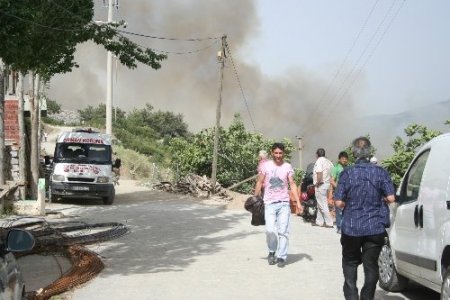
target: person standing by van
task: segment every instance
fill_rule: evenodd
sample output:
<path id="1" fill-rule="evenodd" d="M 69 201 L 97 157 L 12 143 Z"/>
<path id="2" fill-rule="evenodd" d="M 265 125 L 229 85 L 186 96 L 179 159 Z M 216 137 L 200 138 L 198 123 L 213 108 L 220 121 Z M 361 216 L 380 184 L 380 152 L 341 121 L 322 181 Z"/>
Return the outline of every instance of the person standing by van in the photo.
<path id="1" fill-rule="evenodd" d="M 338 156 L 338 162 L 333 168 L 331 174 L 331 182 L 330 180 L 332 193 L 333 195 L 335 190 L 336 190 L 340 175 L 343 170 L 347 167 L 348 163 L 348 156 L 347 152 L 343 151 L 341 151 Z M 341 230 L 342 217 L 343 213 L 341 208 L 335 206 L 335 213 L 336 223 L 337 233 L 340 234 Z"/>
<path id="2" fill-rule="evenodd" d="M 291 210 L 290 207 L 290 201 L 289 188 L 291 189 L 300 214 L 303 210 L 300 202 L 296 184 L 293 178 L 294 171 L 290 163 L 284 162 L 284 144 L 280 143 L 274 143 L 271 149 L 272 159 L 264 163 L 258 177 L 255 188 L 254 196 L 260 196 L 263 183 L 265 187 L 265 190 L 263 198 L 265 206 L 266 239 L 269 252 L 267 260 L 270 266 L 276 264 L 281 268 L 285 266 L 286 262 L 288 247 L 289 226 Z"/>
<path id="3" fill-rule="evenodd" d="M 333 219 L 330 212 L 328 204 L 328 192 L 330 188 L 331 170 L 333 168 L 333 164 L 330 160 L 325 157 L 325 150 L 322 148 L 318 148 L 316 152 L 317 159 L 314 165 L 313 174 L 313 181 L 315 188 L 315 194 L 318 208 L 316 220 L 311 224 L 314 226 L 320 226 L 328 228 L 333 228 Z"/>
<path id="4" fill-rule="evenodd" d="M 344 278 L 343 288 L 345 299 L 349 300 L 358 299 L 374 299 L 375 289 L 379 278 L 378 265 L 378 258 L 387 237 L 385 228 L 389 226 L 389 209 L 385 209 L 387 204 L 395 201 L 395 189 L 389 173 L 381 167 L 369 162 L 372 148 L 371 143 L 366 137 L 357 137 L 352 144 L 352 152 L 356 160 L 355 165 L 345 168 L 341 173 L 334 196 L 336 206 L 344 209 L 344 216 L 341 227 L 342 263 Z M 359 297 L 357 285 L 357 268 L 362 263 L 364 268 L 365 280 Z"/>

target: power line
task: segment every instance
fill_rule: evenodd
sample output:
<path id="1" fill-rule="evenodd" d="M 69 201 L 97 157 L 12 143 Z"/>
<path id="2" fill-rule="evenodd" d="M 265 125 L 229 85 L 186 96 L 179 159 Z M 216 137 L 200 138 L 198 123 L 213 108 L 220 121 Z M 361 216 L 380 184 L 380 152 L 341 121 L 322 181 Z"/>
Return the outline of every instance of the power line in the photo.
<path id="1" fill-rule="evenodd" d="M 176 38 L 160 37 L 136 33 L 125 31 L 119 29 L 111 28 L 121 36 L 125 38 L 121 33 L 138 36 L 150 38 L 163 40 L 180 41 L 187 41 L 196 42 L 208 40 L 215 40 L 214 42 L 204 47 L 197 49 L 186 51 L 170 51 L 154 49 L 152 48 L 153 51 L 161 53 L 179 55 L 184 55 L 197 53 L 208 49 L 214 46 L 219 42 L 220 38 Z M 10 17 L 15 18 L 23 22 L 35 25 L 42 28 L 47 29 L 58 31 L 65 31 L 72 32 L 79 31 L 79 32 L 83 31 L 83 28 L 76 28 L 72 29 L 55 27 L 46 25 L 14 15 L 6 12 L 0 9 L 0 13 Z M 56 5 L 65 11 L 70 13 L 75 16 L 78 16 L 81 21 L 82 17 L 77 15 L 58 5 Z M 137 46 L 144 47 L 141 44 L 135 43 Z M 93 21 L 89 23 L 94 24 Z M 53 0 L 52 3 L 56 3 Z"/>
<path id="2" fill-rule="evenodd" d="M 215 41 L 207 46 L 198 49 L 182 52 L 175 52 L 162 50 L 158 50 L 154 48 L 150 48 L 155 52 L 157 52 L 165 54 L 172 54 L 179 55 L 192 54 L 200 52 L 208 49 L 212 47 L 218 43 L 220 41 L 218 40 Z"/>
<path id="3" fill-rule="evenodd" d="M 370 47 L 374 41 L 383 25 L 386 22 L 394 7 L 396 2 L 396 0 L 392 2 L 392 3 L 382 20 L 378 25 L 375 31 L 372 35 L 369 41 L 364 48 L 362 52 L 354 64 L 353 68 L 351 70 L 344 79 L 340 87 L 336 93 L 332 98 L 337 97 L 337 96 L 344 87 L 346 83 L 351 77 L 355 71 L 358 65 L 367 52 Z"/>
<path id="4" fill-rule="evenodd" d="M 214 39 L 215 40 L 220 40 L 221 38 L 222 37 L 217 37 L 197 38 L 171 38 L 167 37 L 155 36 L 144 34 L 127 31 L 125 30 L 115 29 L 115 31 L 125 34 L 143 37 L 155 39 L 165 40 L 178 41 L 192 41 L 194 42 Z M 57 6 L 63 10 L 73 15 L 78 17 L 82 20 L 84 20 L 82 17 L 68 10 L 62 6 L 58 4 L 54 0 L 50 0 L 53 4 Z M 119 11 L 118 6 L 117 4 L 116 8 L 119 13 Z"/>
<path id="5" fill-rule="evenodd" d="M 240 79 L 238 75 L 237 71 L 230 49 L 228 45 L 228 43 L 226 43 L 225 46 L 226 49 L 229 54 L 230 58 L 238 84 L 240 88 L 241 94 L 243 98 L 247 111 L 249 115 L 250 120 L 252 124 L 254 132 L 256 133 L 256 128 L 253 120 L 252 115 L 250 111 L 248 103 L 244 93 Z"/>
<path id="6" fill-rule="evenodd" d="M 308 115 L 305 122 L 303 122 L 300 128 L 304 128 L 305 133 L 310 126 L 310 122 L 315 115 L 319 110 L 319 108 L 322 104 L 326 98 L 330 90 L 332 85 L 334 84 L 338 77 L 341 73 L 345 64 L 349 58 L 351 53 L 352 52 L 362 33 L 365 29 L 369 20 L 371 17 L 375 9 L 379 2 L 379 0 L 376 0 L 373 5 L 369 13 L 366 17 L 351 46 L 347 52 L 343 60 L 337 70 L 332 80 L 328 85 L 326 90 L 319 99 L 318 103 L 312 113 Z"/>
<path id="7" fill-rule="evenodd" d="M 193 42 L 209 40 L 219 40 L 222 38 L 220 37 L 216 37 L 196 38 L 175 38 L 167 37 L 155 36 L 144 34 L 131 32 L 123 30 L 116 29 L 116 31 L 121 33 L 131 35 L 149 38 L 154 39 L 166 40 L 177 41 L 188 41 Z"/>
<path id="8" fill-rule="evenodd" d="M 83 30 L 79 28 L 75 29 L 61 28 L 44 25 L 31 20 L 26 19 L 12 14 L 6 12 L 2 10 L 0 10 L 0 14 L 1 14 L 20 20 L 20 21 L 35 25 L 42 28 L 47 29 L 49 29 L 57 31 L 67 31 L 71 32 L 76 31 L 81 31 Z"/>
<path id="9" fill-rule="evenodd" d="M 348 72 L 337 91 L 330 99 L 331 99 L 324 111 L 318 117 L 315 113 L 308 116 L 308 120 L 311 120 L 313 117 L 317 119 L 327 119 L 333 110 L 344 97 L 350 88 L 354 83 L 356 81 L 356 77 L 351 77 L 354 75 L 358 65 L 362 59 L 366 54 L 368 50 L 373 43 L 383 25 L 388 19 L 388 18 L 396 4 L 396 0 L 394 0 L 373 34 L 355 63 L 354 64 L 350 72 Z M 358 73 L 355 75 L 358 75 L 362 70 L 362 69 L 371 57 L 381 41 L 380 40 L 376 46 L 373 49 L 371 53 L 367 56 L 365 61 Z M 392 23 L 394 18 L 398 15 L 399 11 L 403 5 L 403 3 L 397 10 L 383 34 L 381 38 L 382 39 Z M 305 124 L 305 129 L 311 126 L 309 122 Z M 348 83 L 351 78 L 354 79 Z M 341 94 L 342 90 L 344 92 Z"/>
<path id="10" fill-rule="evenodd" d="M 357 80 L 362 72 L 362 71 L 367 64 L 370 60 L 381 43 L 394 21 L 397 17 L 399 13 L 406 1 L 407 0 L 403 0 L 401 4 L 400 4 L 392 17 L 389 21 L 388 25 L 385 28 L 380 37 L 365 60 L 360 68 L 353 78 L 351 82 L 347 85 L 347 87 L 343 93 L 342 93 L 340 98 L 335 102 L 337 103 L 331 103 L 327 112 L 324 119 L 327 119 L 331 114 L 331 113 L 336 105 L 337 106 L 343 99 L 353 85 Z"/>
<path id="11" fill-rule="evenodd" d="M 149 38 L 154 39 L 166 40 L 175 41 L 186 41 L 195 42 L 209 40 L 220 40 L 222 37 L 217 37 L 195 38 L 176 38 L 150 35 L 138 33 L 113 28 L 111 29 L 119 33 L 137 36 Z M 0 13 L 10 17 L 15 18 L 21 21 L 28 23 L 47 29 L 61 31 L 82 31 L 84 28 L 62 28 L 45 25 L 34 21 L 23 18 L 13 14 L 8 13 L 3 10 L 0 10 Z M 75 16 L 82 18 L 81 16 L 77 15 L 58 5 L 62 9 L 73 14 Z M 89 23 L 94 24 L 93 21 Z"/>

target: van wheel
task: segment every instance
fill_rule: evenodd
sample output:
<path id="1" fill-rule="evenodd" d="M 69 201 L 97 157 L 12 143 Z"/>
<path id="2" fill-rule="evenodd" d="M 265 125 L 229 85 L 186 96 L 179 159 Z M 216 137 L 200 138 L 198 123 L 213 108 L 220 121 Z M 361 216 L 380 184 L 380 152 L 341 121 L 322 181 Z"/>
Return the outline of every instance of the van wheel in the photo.
<path id="1" fill-rule="evenodd" d="M 51 189 L 52 188 L 49 188 L 48 195 L 49 202 L 52 203 L 56 202 L 57 198 L 56 196 L 52 194 Z"/>
<path id="2" fill-rule="evenodd" d="M 383 245 L 378 261 L 379 269 L 379 286 L 383 289 L 387 291 L 394 292 L 399 292 L 405 289 L 408 283 L 408 279 L 404 277 L 397 273 L 394 263 L 392 255 L 392 251 L 389 245 Z"/>
<path id="3" fill-rule="evenodd" d="M 441 289 L 441 298 L 439 299 L 450 299 L 450 268 L 449 266 L 446 270 L 445 275 L 444 273 Z"/>
<path id="4" fill-rule="evenodd" d="M 21 300 L 27 300 L 25 286 L 24 286 L 22 290 Z"/>
<path id="5" fill-rule="evenodd" d="M 109 195 L 111 196 L 105 197 L 103 199 L 103 203 L 106 205 L 111 205 L 114 201 L 114 194 Z"/>

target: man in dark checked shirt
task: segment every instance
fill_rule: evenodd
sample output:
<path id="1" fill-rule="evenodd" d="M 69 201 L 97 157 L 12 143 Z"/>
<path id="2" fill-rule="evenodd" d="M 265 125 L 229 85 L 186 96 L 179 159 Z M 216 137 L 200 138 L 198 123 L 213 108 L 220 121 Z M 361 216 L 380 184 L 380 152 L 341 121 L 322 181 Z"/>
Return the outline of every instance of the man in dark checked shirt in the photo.
<path id="1" fill-rule="evenodd" d="M 356 160 L 355 165 L 345 169 L 341 173 L 338 185 L 334 195 L 336 206 L 344 209 L 343 213 L 344 217 L 341 228 L 342 266 L 345 281 L 343 288 L 345 299 L 374 299 L 376 285 L 379 277 L 377 260 L 387 235 L 385 228 L 389 226 L 389 209 L 387 205 L 395 201 L 395 190 L 389 173 L 381 167 L 370 163 L 371 147 L 370 141 L 364 137 L 359 137 L 352 142 L 352 151 Z M 361 263 L 363 264 L 365 279 L 359 298 L 357 284 L 357 268 Z"/>

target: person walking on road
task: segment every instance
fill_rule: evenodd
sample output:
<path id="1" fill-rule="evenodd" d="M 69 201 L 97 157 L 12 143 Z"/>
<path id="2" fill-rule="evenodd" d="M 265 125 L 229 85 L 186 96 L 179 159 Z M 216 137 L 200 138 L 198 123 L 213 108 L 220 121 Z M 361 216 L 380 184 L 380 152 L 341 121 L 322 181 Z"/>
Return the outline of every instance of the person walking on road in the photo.
<path id="1" fill-rule="evenodd" d="M 262 166 L 267 160 L 268 162 L 268 152 L 265 150 L 260 150 L 258 156 L 258 162 L 257 171 L 259 174 L 262 168 Z"/>
<path id="2" fill-rule="evenodd" d="M 260 174 L 262 170 L 262 166 L 268 161 L 268 154 L 266 150 L 260 150 L 258 156 L 257 174 Z M 263 185 L 261 188 L 261 197 L 263 197 L 264 193 L 264 182 Z"/>
<path id="3" fill-rule="evenodd" d="M 344 216 L 341 228 L 342 264 L 344 279 L 343 291 L 346 300 L 361 299 L 374 299 L 376 285 L 379 278 L 378 267 L 378 257 L 387 237 L 385 228 L 389 226 L 389 211 L 388 204 L 395 201 L 395 192 L 393 183 L 389 174 L 385 169 L 369 162 L 369 158 L 371 154 L 371 143 L 366 137 L 359 137 L 352 142 L 352 152 L 356 160 L 355 165 L 344 169 L 339 178 L 339 183 L 334 195 L 336 206 L 344 209 Z M 357 285 L 357 268 L 362 262 L 365 276 L 364 284 L 359 295 Z"/>
<path id="4" fill-rule="evenodd" d="M 311 224 L 314 226 L 320 226 L 328 228 L 333 228 L 333 222 L 328 205 L 328 192 L 330 187 L 331 171 L 333 167 L 332 162 L 325 157 L 325 150 L 322 148 L 318 148 L 316 152 L 317 159 L 314 165 L 313 174 L 313 183 L 315 187 L 315 194 L 317 202 L 318 210 L 316 220 Z"/>
<path id="5" fill-rule="evenodd" d="M 274 143 L 271 149 L 272 159 L 263 164 L 256 183 L 255 190 L 255 196 L 260 196 L 262 187 L 265 186 L 265 190 L 263 198 L 265 205 L 266 239 L 269 252 L 268 257 L 268 262 L 270 266 L 276 264 L 280 267 L 284 267 L 286 263 L 288 248 L 288 243 L 290 216 L 291 215 L 290 204 L 289 188 L 291 189 L 299 211 L 303 211 L 299 198 L 297 186 L 293 178 L 294 171 L 290 163 L 284 162 L 284 154 L 285 148 L 282 143 Z"/>
<path id="6" fill-rule="evenodd" d="M 331 189 L 333 190 L 333 194 L 337 187 L 337 186 L 339 179 L 341 173 L 348 164 L 348 156 L 347 152 L 343 151 L 341 151 L 338 156 L 338 162 L 333 168 L 331 174 Z M 335 211 L 336 223 L 337 233 L 341 233 L 341 228 L 342 218 L 343 212 L 341 208 L 335 206 Z"/>

